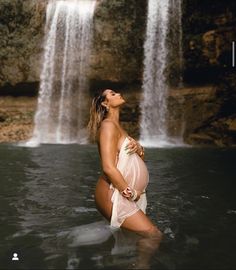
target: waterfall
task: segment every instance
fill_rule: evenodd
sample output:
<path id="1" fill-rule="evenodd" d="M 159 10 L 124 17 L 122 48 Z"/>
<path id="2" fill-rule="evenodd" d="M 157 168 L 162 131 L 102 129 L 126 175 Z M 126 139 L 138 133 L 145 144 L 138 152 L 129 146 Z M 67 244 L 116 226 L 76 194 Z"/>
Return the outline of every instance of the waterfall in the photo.
<path id="1" fill-rule="evenodd" d="M 92 23 L 96 0 L 75 0 L 59 1 L 51 0 L 47 5 L 44 53 L 43 65 L 40 78 L 40 85 L 37 109 L 34 121 L 35 125 L 31 142 L 38 143 L 82 143 L 86 142 L 86 134 L 85 129 L 88 111 L 88 81 L 87 81 L 89 57 L 92 38 Z"/>
<path id="2" fill-rule="evenodd" d="M 167 102 L 169 86 L 168 85 L 168 64 L 170 60 L 170 56 L 173 51 L 178 60 L 178 68 L 182 69 L 182 31 L 181 27 L 182 5 L 181 0 L 149 0 L 148 5 L 148 13 L 146 33 L 146 37 L 144 47 L 144 61 L 143 84 L 142 86 L 143 94 L 142 102 L 140 104 L 141 116 L 140 135 L 140 139 L 144 145 L 155 146 L 163 146 L 175 144 L 176 140 L 168 136 L 168 130 L 167 121 L 168 117 Z M 181 75 L 179 75 L 179 83 L 181 83 Z"/>

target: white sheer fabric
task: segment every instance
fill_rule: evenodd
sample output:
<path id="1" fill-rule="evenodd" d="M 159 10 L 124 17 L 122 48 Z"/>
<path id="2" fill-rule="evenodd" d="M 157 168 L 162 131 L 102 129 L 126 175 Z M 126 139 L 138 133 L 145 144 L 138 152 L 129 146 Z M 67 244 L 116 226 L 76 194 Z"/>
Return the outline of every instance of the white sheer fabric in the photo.
<path id="1" fill-rule="evenodd" d="M 118 156 L 118 160 L 117 167 L 130 187 L 143 192 L 146 188 L 149 180 L 149 176 L 147 168 L 143 160 L 136 153 L 132 154 L 127 154 L 127 150 L 124 149 L 130 140 L 126 137 L 123 143 L 122 143 L 120 151 Z M 126 218 L 134 214 L 140 209 L 145 213 L 147 204 L 146 193 L 143 193 L 140 198 L 137 202 L 130 201 L 122 196 L 118 190 L 111 184 L 110 188 L 114 190 L 112 195 L 111 200 L 113 204 L 111 222 L 111 227 L 120 227 Z"/>

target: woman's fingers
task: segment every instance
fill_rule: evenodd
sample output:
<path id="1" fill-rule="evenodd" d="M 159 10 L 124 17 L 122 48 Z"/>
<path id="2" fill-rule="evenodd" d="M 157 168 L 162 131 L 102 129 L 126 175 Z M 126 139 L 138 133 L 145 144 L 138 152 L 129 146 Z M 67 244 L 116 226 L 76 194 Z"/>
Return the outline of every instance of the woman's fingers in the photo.
<path id="1" fill-rule="evenodd" d="M 126 150 L 128 150 L 127 154 L 132 154 L 138 151 L 139 147 L 139 144 L 133 139 L 129 136 L 128 137 L 130 140 L 125 149 Z"/>
<path id="2" fill-rule="evenodd" d="M 128 139 L 132 141 L 133 140 L 134 140 L 132 137 L 128 136 Z"/>
<path id="3" fill-rule="evenodd" d="M 127 144 L 126 149 L 128 149 L 132 151 L 136 146 L 136 144 L 132 141 L 131 141 Z"/>

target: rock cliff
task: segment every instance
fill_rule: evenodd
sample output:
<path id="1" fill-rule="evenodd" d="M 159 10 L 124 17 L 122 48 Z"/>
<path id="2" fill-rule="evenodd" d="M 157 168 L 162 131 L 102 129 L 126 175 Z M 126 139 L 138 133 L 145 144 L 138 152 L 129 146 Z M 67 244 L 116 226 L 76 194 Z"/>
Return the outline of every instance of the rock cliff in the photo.
<path id="1" fill-rule="evenodd" d="M 209 144 L 222 146 L 232 145 L 236 145 L 236 132 L 235 128 L 236 120 L 236 79 L 235 77 L 236 67 L 232 67 L 232 41 L 236 41 L 236 2 L 227 0 L 225 1 L 215 1 L 209 0 L 202 2 L 197 0 L 189 1 L 185 0 L 183 12 L 183 35 L 184 63 L 185 61 L 183 77 L 186 88 L 181 96 L 182 90 L 179 89 L 180 100 L 185 102 L 184 116 L 186 125 L 184 133 L 185 141 L 191 144 Z M 202 93 L 203 88 L 205 94 Z M 187 97 L 189 101 L 185 101 Z"/>
<path id="2" fill-rule="evenodd" d="M 44 33 L 45 11 L 45 7 L 46 1 L 26 0 L 22 1 L 16 0 L 2 0 L 0 3 L 0 18 L 1 16 L 0 33 L 0 61 L 1 65 L 0 74 L 0 87 L 4 87 L 0 91 L 6 91 L 17 84 L 26 83 L 38 82 L 41 68 L 41 57 Z M 17 91 L 17 86 L 14 90 Z"/>
<path id="3" fill-rule="evenodd" d="M 236 95 L 235 91 L 236 81 L 235 76 L 236 68 L 232 68 L 232 41 L 236 39 L 236 4 L 234 0 L 217 1 L 183 0 L 183 49 L 184 57 L 183 84 L 180 88 L 174 83 L 170 85 L 169 104 L 169 126 L 170 134 L 183 137 L 186 142 L 191 144 L 236 145 Z M 124 107 L 122 118 L 124 124 L 134 136 L 138 136 L 139 104 L 141 90 L 143 66 L 143 45 L 145 36 L 147 1 L 131 0 L 100 0 L 97 6 L 94 18 L 94 46 L 89 60 L 91 69 L 89 74 L 91 93 L 99 88 L 110 87 L 121 90 L 131 102 Z M 36 100 L 41 67 L 47 0 L 0 0 L 0 7 L 1 22 L 0 27 L 0 61 L 1 65 L 0 74 L 0 95 L 34 95 Z M 8 107 L 0 107 L 0 129 L 7 128 L 8 115 Z M 27 118 L 28 130 L 32 129 L 32 112 L 36 108 L 34 101 L 28 112 L 31 118 Z M 24 139 L 30 136 L 30 131 L 25 133 Z M 15 141 L 23 139 L 21 137 L 13 136 Z M 7 135 L 0 141 L 7 141 Z"/>

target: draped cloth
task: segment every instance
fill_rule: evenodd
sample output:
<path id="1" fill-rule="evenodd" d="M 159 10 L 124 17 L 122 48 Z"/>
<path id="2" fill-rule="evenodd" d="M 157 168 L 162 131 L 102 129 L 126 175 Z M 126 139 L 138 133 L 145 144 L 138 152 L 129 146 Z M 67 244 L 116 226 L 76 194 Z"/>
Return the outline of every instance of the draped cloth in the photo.
<path id="1" fill-rule="evenodd" d="M 125 180 L 130 187 L 140 191 L 144 193 L 149 180 L 149 176 L 147 168 L 143 160 L 136 153 L 132 154 L 127 154 L 128 150 L 124 150 L 129 141 L 130 140 L 126 137 L 121 146 L 120 153 L 119 151 L 118 158 L 117 167 L 123 176 Z M 141 194 L 140 198 L 137 202 L 131 201 L 121 195 L 121 193 L 110 183 L 110 188 L 113 192 L 111 199 L 113 205 L 112 209 L 111 226 L 117 228 L 119 228 L 127 217 L 129 217 L 134 214 L 141 209 L 145 214 L 147 204 L 146 193 Z"/>

